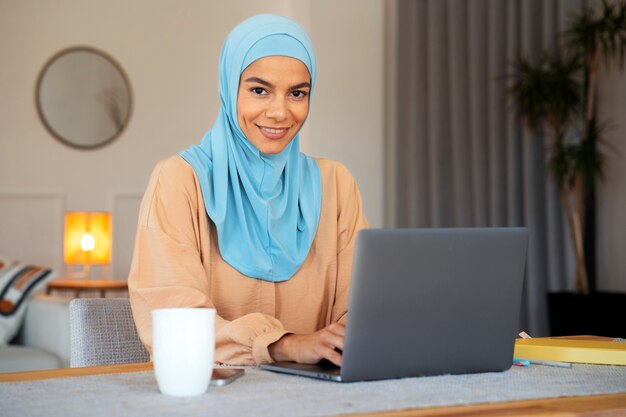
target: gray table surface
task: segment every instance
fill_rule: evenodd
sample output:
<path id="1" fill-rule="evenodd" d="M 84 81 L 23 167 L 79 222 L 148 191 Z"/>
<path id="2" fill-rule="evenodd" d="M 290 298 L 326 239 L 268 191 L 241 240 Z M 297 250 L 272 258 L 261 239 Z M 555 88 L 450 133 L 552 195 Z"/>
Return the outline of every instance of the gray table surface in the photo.
<path id="1" fill-rule="evenodd" d="M 187 398 L 175 398 L 160 394 L 153 372 L 143 372 L 64 378 L 37 381 L 0 383 L 0 416 L 122 416 L 126 417 L 139 416 L 258 416 L 326 416 L 414 408 L 482 403 L 554 397 L 626 392 L 626 366 L 575 365 L 571 368 L 559 368 L 534 365 L 528 368 L 514 367 L 507 372 L 450 376 L 441 376 L 343 384 L 272 373 L 252 367 L 246 369 L 246 375 L 226 387 L 212 387 L 202 396 Z"/>

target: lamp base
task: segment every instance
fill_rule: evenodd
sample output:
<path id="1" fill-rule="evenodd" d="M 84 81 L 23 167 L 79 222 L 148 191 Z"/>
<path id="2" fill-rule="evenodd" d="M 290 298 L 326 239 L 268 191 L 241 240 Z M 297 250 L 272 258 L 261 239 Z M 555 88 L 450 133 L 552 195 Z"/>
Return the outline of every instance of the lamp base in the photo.
<path id="1" fill-rule="evenodd" d="M 66 275 L 68 279 L 73 280 L 77 280 L 81 279 L 85 280 L 90 279 L 89 275 L 91 270 L 91 264 L 75 265 L 66 264 Z M 102 277 L 97 279 L 104 280 L 109 280 L 109 265 L 102 265 Z M 82 267 L 82 269 L 76 270 L 74 268 L 75 266 Z"/>

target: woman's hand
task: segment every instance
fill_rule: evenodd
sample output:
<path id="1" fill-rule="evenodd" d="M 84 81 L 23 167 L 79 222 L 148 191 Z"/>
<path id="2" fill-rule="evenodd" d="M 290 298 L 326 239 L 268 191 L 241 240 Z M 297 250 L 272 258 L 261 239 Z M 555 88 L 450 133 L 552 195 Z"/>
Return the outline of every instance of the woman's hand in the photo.
<path id="1" fill-rule="evenodd" d="M 272 344 L 268 348 L 271 357 L 276 361 L 292 361 L 310 364 L 316 363 L 324 359 L 328 360 L 338 366 L 341 366 L 342 358 L 341 353 L 336 350 L 342 351 L 343 347 L 345 331 L 345 324 L 334 323 L 314 333 L 305 335 L 295 334 L 288 334 Z"/>

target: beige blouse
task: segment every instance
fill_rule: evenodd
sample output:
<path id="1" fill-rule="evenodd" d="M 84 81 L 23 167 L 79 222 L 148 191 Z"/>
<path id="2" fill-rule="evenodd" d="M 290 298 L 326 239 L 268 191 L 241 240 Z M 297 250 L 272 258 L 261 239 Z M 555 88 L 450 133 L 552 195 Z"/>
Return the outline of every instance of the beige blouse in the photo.
<path id="1" fill-rule="evenodd" d="M 308 256 L 298 272 L 287 281 L 274 283 L 245 276 L 225 262 L 220 255 L 215 227 L 207 215 L 199 183 L 191 166 L 178 155 L 159 162 L 152 175 L 141 205 L 134 254 L 128 282 L 132 311 L 140 338 L 150 352 L 152 343 L 151 312 L 155 308 L 174 307 L 214 307 L 217 311 L 215 360 L 220 363 L 246 365 L 272 362 L 267 347 L 287 333 L 310 334 L 336 321 L 345 320 L 354 243 L 357 231 L 369 226 L 362 210 L 360 193 L 352 176 L 344 165 L 324 159 L 317 159 L 322 178 L 322 204 L 318 229 Z"/>

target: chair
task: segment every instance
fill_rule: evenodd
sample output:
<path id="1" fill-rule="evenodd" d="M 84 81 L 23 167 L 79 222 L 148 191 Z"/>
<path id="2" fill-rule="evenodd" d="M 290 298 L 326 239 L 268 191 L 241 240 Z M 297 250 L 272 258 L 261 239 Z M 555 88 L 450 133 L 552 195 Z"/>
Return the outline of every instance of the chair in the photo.
<path id="1" fill-rule="evenodd" d="M 70 304 L 70 341 L 71 346 L 70 367 L 79 367 L 144 362 L 150 361 L 150 356 L 138 337 L 128 298 L 85 298 L 72 300 Z"/>

